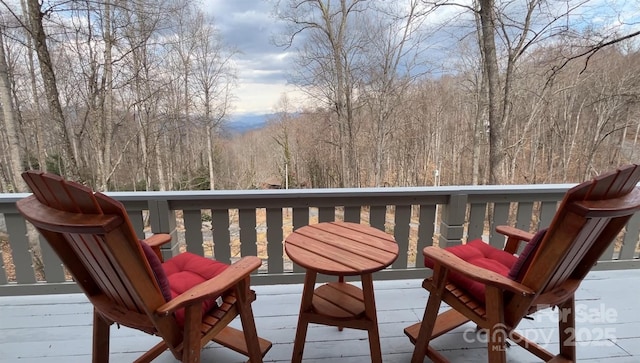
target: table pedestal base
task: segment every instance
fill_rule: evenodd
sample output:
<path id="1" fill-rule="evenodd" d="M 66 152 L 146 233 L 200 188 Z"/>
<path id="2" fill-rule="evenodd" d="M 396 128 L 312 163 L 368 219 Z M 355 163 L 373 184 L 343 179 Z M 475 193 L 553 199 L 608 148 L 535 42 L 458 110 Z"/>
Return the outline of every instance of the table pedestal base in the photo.
<path id="1" fill-rule="evenodd" d="M 314 290 L 317 272 L 307 271 L 295 341 L 292 362 L 301 362 L 305 343 L 308 324 L 312 323 L 335 326 L 342 330 L 342 328 L 350 328 L 368 331 L 371 356 L 371 362 L 382 363 L 379 334 L 376 314 L 375 301 L 373 291 L 372 274 L 362 274 L 362 289 L 345 282 L 332 282 L 323 285 Z"/>

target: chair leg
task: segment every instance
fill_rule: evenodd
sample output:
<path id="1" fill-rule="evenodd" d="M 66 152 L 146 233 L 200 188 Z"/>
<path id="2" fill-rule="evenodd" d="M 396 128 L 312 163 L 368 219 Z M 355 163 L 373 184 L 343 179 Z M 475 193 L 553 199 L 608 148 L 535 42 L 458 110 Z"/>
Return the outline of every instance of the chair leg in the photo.
<path id="1" fill-rule="evenodd" d="M 488 344 L 488 362 L 493 363 L 506 363 L 506 331 L 504 327 L 499 324 L 491 327 L 487 332 L 489 341 Z"/>
<path id="2" fill-rule="evenodd" d="M 185 315 L 183 339 L 182 359 L 181 360 L 182 363 L 195 363 L 200 362 L 200 359 L 202 344 L 201 340 L 202 338 L 200 326 L 202 321 L 202 309 L 201 304 L 198 303 L 192 304 L 185 307 Z"/>
<path id="3" fill-rule="evenodd" d="M 249 290 L 249 283 L 248 278 L 238 283 L 236 290 L 237 303 L 238 305 L 241 322 L 250 360 L 251 363 L 262 363 L 263 359 L 256 328 L 254 316 L 252 310 L 251 303 L 248 298 Z"/>
<path id="4" fill-rule="evenodd" d="M 419 363 L 424 361 L 424 358 L 427 353 L 429 345 L 439 309 L 441 304 L 441 300 L 439 296 L 429 295 L 428 301 L 420 328 L 418 336 L 416 340 L 411 362 L 414 363 Z"/>
<path id="5" fill-rule="evenodd" d="M 110 323 L 103 318 L 98 311 L 94 309 L 93 320 L 93 335 L 92 358 L 93 363 L 108 363 L 109 359 L 110 327 Z"/>
<path id="6" fill-rule="evenodd" d="M 501 290 L 491 286 L 487 286 L 486 289 L 487 313 L 488 333 L 488 362 L 493 363 L 506 363 L 506 348 L 507 328 L 504 322 L 504 309 Z"/>
<path id="7" fill-rule="evenodd" d="M 576 361 L 576 344 L 575 337 L 576 339 L 575 320 L 575 297 L 573 296 L 558 306 L 559 324 L 559 334 L 560 354 L 567 359 L 574 362 Z"/>
<path id="8" fill-rule="evenodd" d="M 442 295 L 444 291 L 446 283 L 446 271 L 441 270 L 440 266 L 436 266 L 433 275 L 433 288 L 431 288 L 428 300 L 415 344 L 411 362 L 414 363 L 419 363 L 423 362 L 429 348 L 429 345 L 435 325 L 442 299 Z"/>

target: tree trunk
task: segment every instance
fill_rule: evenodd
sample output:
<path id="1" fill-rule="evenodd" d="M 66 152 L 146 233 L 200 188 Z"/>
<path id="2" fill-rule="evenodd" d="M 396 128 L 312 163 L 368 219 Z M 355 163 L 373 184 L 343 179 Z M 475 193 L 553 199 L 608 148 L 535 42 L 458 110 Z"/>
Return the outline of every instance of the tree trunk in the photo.
<path id="1" fill-rule="evenodd" d="M 495 27 L 494 0 L 480 0 L 480 16 L 482 33 L 481 36 L 481 48 L 483 56 L 484 66 L 484 72 L 487 82 L 488 106 L 489 142 L 489 184 L 495 185 L 501 184 L 504 176 L 503 167 L 504 154 L 503 153 L 503 126 L 501 117 L 499 112 L 500 108 L 500 98 L 499 100 L 500 87 L 499 72 L 495 39 Z"/>
<path id="2" fill-rule="evenodd" d="M 15 113 L 11 96 L 11 85 L 9 79 L 8 68 L 4 50 L 4 36 L 0 30 L 0 104 L 2 107 L 4 123 L 9 145 L 9 179 L 13 189 L 16 192 L 27 192 L 26 185 L 20 175 L 22 171 L 22 154 L 17 129 Z"/>
<path id="3" fill-rule="evenodd" d="M 103 144 L 102 151 L 103 169 L 101 174 L 102 178 L 99 182 L 101 190 L 106 191 L 108 188 L 112 173 L 112 145 L 114 124 L 113 115 L 113 75 L 112 54 L 113 38 L 111 26 L 111 20 L 112 12 L 109 1 L 105 1 L 104 8 L 104 37 L 105 41 L 104 58 L 104 71 L 102 83 L 103 100 L 101 112 L 103 116 L 101 121 L 103 129 L 101 135 L 104 136 L 100 139 Z"/>
<path id="4" fill-rule="evenodd" d="M 27 62 L 28 71 L 32 96 L 35 100 L 39 100 L 34 102 L 37 109 L 36 116 L 33 121 L 35 136 L 35 144 L 36 154 L 35 156 L 38 162 L 38 168 L 41 170 L 46 171 L 46 167 L 47 153 L 44 145 L 43 126 L 42 116 L 43 114 L 42 105 L 40 101 L 40 93 L 37 84 L 37 79 L 35 71 L 35 67 L 33 53 L 33 39 L 29 34 L 31 33 L 28 22 L 25 26 L 25 31 Z M 21 6 L 22 12 L 26 14 L 28 11 L 28 7 L 25 0 L 21 0 Z M 27 154 L 29 154 L 29 147 L 27 144 Z"/>
<path id="5" fill-rule="evenodd" d="M 159 191 L 167 191 L 166 182 L 166 178 L 164 173 L 163 162 L 163 149 L 160 140 L 158 140 L 154 143 L 155 147 L 156 159 L 155 157 L 156 164 L 156 168 L 158 175 L 158 187 Z"/>
<path id="6" fill-rule="evenodd" d="M 47 36 L 44 30 L 42 21 L 44 15 L 41 11 L 39 1 L 37 0 L 27 0 L 28 8 L 28 14 L 31 32 L 38 59 L 51 119 L 58 126 L 60 135 L 60 141 L 66 154 L 67 167 L 65 171 L 68 177 L 72 179 L 80 180 L 80 174 L 76 156 L 73 149 L 67 128 L 59 97 L 54 69 L 46 41 Z"/>

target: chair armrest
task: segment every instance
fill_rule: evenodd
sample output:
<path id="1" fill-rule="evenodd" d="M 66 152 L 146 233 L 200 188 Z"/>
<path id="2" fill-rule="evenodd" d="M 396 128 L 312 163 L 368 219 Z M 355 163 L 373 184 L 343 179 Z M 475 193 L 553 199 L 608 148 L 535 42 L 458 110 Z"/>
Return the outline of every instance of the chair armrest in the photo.
<path id="1" fill-rule="evenodd" d="M 156 314 L 161 315 L 167 315 L 181 308 L 194 303 L 200 303 L 201 301 L 219 296 L 247 277 L 261 266 L 262 262 L 257 256 L 246 256 L 230 266 L 213 278 L 191 288 L 160 307 L 156 310 Z"/>
<path id="2" fill-rule="evenodd" d="M 492 271 L 476 266 L 465 261 L 446 250 L 435 246 L 424 247 L 423 254 L 434 262 L 434 270 L 439 265 L 444 266 L 446 269 L 454 271 L 476 281 L 518 294 L 523 296 L 532 295 L 536 292 L 524 285 Z"/>
<path id="3" fill-rule="evenodd" d="M 170 234 L 162 233 L 157 233 L 159 234 L 154 234 L 147 238 L 142 241 L 144 241 L 151 247 L 159 247 L 171 241 L 171 236 Z"/>
<path id="4" fill-rule="evenodd" d="M 517 251 L 520 242 L 528 242 L 533 238 L 534 234 L 529 232 L 524 231 L 514 227 L 504 225 L 496 226 L 496 231 L 506 236 L 507 237 L 507 241 L 504 248 L 504 251 L 514 255 Z"/>
<path id="5" fill-rule="evenodd" d="M 160 250 L 160 246 L 170 242 L 171 240 L 171 234 L 160 233 L 158 234 L 154 234 L 147 238 L 142 240 L 143 241 L 152 248 L 154 252 L 160 260 L 162 262 L 164 262 L 164 259 Z"/>

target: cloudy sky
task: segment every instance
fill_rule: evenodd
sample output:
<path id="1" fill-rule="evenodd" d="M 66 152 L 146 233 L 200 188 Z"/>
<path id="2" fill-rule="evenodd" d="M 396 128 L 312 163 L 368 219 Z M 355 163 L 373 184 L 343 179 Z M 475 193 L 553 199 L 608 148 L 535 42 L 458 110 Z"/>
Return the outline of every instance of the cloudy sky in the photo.
<path id="1" fill-rule="evenodd" d="M 275 34 L 282 34 L 281 26 L 270 16 L 273 0 L 202 0 L 203 10 L 214 17 L 216 25 L 221 32 L 225 42 L 240 52 L 235 58 L 239 79 L 239 87 L 236 91 L 237 100 L 234 115 L 239 116 L 273 113 L 280 98 L 286 93 L 293 105 L 305 104 L 303 95 L 293 86 L 287 84 L 287 70 L 291 68 L 291 63 L 294 57 L 293 51 L 277 47 L 270 41 Z M 637 5 L 637 0 L 591 0 L 571 20 L 580 22 L 606 24 L 610 27 L 617 27 L 622 20 L 627 24 L 632 24 L 637 28 L 640 23 L 640 9 Z M 446 46 L 451 47 L 451 36 L 449 33 Z M 628 33 L 630 29 L 619 29 L 624 33 Z M 575 3 L 583 0 L 569 0 Z"/>
<path id="2" fill-rule="evenodd" d="M 300 93 L 292 85 L 287 85 L 286 72 L 293 57 L 292 52 L 275 46 L 269 39 L 278 31 L 276 21 L 270 17 L 271 6 L 266 0 L 203 0 L 203 8 L 205 12 L 214 16 L 216 26 L 221 32 L 225 43 L 237 49 L 240 53 L 235 57 L 239 80 L 239 87 L 236 91 L 237 100 L 234 114 L 242 115 L 272 113 L 280 98 L 285 94 L 293 101 L 300 99 Z"/>

